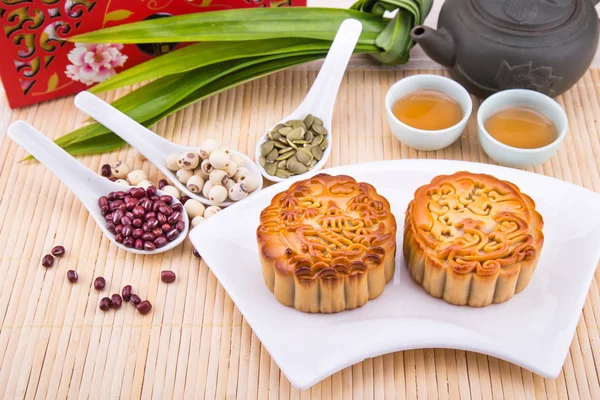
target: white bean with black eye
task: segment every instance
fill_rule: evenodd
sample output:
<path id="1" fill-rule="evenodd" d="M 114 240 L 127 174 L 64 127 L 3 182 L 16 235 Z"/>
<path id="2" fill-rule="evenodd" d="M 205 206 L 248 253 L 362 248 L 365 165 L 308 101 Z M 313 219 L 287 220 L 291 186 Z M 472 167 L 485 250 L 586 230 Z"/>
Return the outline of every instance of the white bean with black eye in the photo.
<path id="1" fill-rule="evenodd" d="M 186 186 L 190 191 L 194 193 L 201 193 L 205 185 L 205 181 L 204 180 L 201 176 L 197 175 L 192 175 L 187 181 Z"/>
<path id="2" fill-rule="evenodd" d="M 234 177 L 234 180 L 239 183 L 245 181 L 246 178 L 251 174 L 249 170 L 247 168 L 243 167 L 240 167 Z"/>
<path id="3" fill-rule="evenodd" d="M 200 202 L 194 199 L 190 199 L 185 202 L 184 208 L 190 218 L 194 218 L 198 216 L 203 216 L 205 210 L 205 206 Z"/>
<path id="4" fill-rule="evenodd" d="M 214 185 L 218 185 L 225 186 L 229 178 L 225 170 L 220 170 L 214 169 L 210 174 L 210 179 L 209 177 L 210 182 Z"/>
<path id="5" fill-rule="evenodd" d="M 209 192 L 211 188 L 215 185 L 210 181 L 206 181 L 202 189 L 202 193 L 205 198 L 208 198 L 209 196 Z"/>
<path id="6" fill-rule="evenodd" d="M 211 206 L 207 207 L 204 213 L 204 218 L 207 219 L 213 216 L 222 210 L 219 206 Z"/>
<path id="7" fill-rule="evenodd" d="M 213 168 L 218 169 L 225 169 L 230 162 L 231 162 L 229 152 L 228 150 L 218 149 L 210 153 L 209 160 Z"/>
<path id="8" fill-rule="evenodd" d="M 252 192 L 258 188 L 260 181 L 262 177 L 250 174 L 242 181 L 248 190 L 248 192 Z"/>
<path id="9" fill-rule="evenodd" d="M 217 185 L 215 185 L 210 189 L 208 197 L 211 202 L 219 204 L 223 202 L 227 199 L 228 195 L 228 193 L 227 189 L 223 186 Z"/>
<path id="10" fill-rule="evenodd" d="M 167 195 L 169 195 L 179 200 L 181 195 L 178 189 L 175 187 L 171 185 L 166 185 L 160 190 L 163 192 Z"/>
<path id="11" fill-rule="evenodd" d="M 211 153 L 215 150 L 219 148 L 219 143 L 214 139 L 210 138 L 201 142 L 200 146 L 199 147 L 198 153 L 201 159 L 204 160 L 208 159 Z"/>
<path id="12" fill-rule="evenodd" d="M 113 176 L 117 178 L 122 179 L 126 178 L 126 177 L 131 170 L 131 169 L 128 163 L 124 161 L 117 161 L 111 165 L 111 171 Z"/>
<path id="13" fill-rule="evenodd" d="M 239 182 L 241 183 L 236 183 L 233 187 L 229 189 L 229 194 L 228 192 L 229 198 L 233 201 L 238 201 L 242 200 L 248 196 L 248 190 L 244 183 Z"/>
<path id="14" fill-rule="evenodd" d="M 196 216 L 191 220 L 191 224 L 192 228 L 194 228 L 204 221 L 207 220 L 202 216 Z"/>
<path id="15" fill-rule="evenodd" d="M 132 186 L 136 186 L 141 182 L 147 180 L 148 180 L 148 176 L 145 171 L 141 170 L 133 170 L 127 174 L 127 180 Z"/>
<path id="16" fill-rule="evenodd" d="M 174 172 L 180 169 L 178 162 L 179 160 L 180 154 L 178 153 L 172 153 L 167 157 L 166 161 L 166 165 L 169 170 Z"/>
<path id="17" fill-rule="evenodd" d="M 186 152 L 181 154 L 178 160 L 178 164 L 181 169 L 190 170 L 192 170 L 196 168 L 200 163 L 200 158 L 198 154 L 193 152 Z"/>
<path id="18" fill-rule="evenodd" d="M 188 180 L 194 175 L 194 171 L 190 170 L 181 169 L 176 172 L 176 176 L 178 181 L 184 184 L 187 184 Z"/>

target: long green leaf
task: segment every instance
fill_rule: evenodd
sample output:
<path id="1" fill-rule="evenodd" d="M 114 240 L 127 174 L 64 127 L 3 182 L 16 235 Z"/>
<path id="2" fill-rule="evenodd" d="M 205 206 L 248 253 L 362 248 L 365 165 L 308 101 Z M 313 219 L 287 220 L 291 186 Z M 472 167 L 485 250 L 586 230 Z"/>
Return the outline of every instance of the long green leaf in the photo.
<path id="1" fill-rule="evenodd" d="M 288 37 L 297 37 L 332 40 L 342 21 L 348 18 L 354 18 L 362 21 L 364 34 L 381 32 L 387 21 L 379 17 L 353 10 L 324 8 L 284 8 L 269 8 L 229 10 L 189 14 L 185 15 L 144 21 L 112 27 L 75 36 L 68 40 L 75 42 L 102 43 L 144 43 L 169 42 L 226 41 L 255 40 Z"/>
<path id="2" fill-rule="evenodd" d="M 228 60 L 268 55 L 299 52 L 318 51 L 326 52 L 331 45 L 331 41 L 318 41 L 303 39 L 273 39 L 257 42 L 211 42 L 194 44 L 145 62 L 122 72 L 90 89 L 93 94 L 130 85 L 163 76 L 184 72 Z M 374 46 L 360 45 L 356 51 L 378 51 Z"/>

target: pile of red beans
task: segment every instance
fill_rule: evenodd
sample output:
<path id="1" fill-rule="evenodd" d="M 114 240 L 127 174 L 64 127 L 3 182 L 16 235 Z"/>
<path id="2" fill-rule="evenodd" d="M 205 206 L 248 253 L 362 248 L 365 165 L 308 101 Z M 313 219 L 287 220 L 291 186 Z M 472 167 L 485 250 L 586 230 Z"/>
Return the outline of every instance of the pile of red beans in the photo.
<path id="1" fill-rule="evenodd" d="M 178 237 L 185 227 L 185 223 L 182 218 L 183 206 L 179 203 L 174 203 L 172 196 L 167 195 L 159 196 L 155 187 L 151 186 L 146 189 L 138 187 L 125 191 L 112 192 L 107 196 L 99 197 L 98 204 L 105 219 L 107 229 L 115 236 L 115 240 L 127 247 L 142 250 L 151 251 L 164 246 Z"/>

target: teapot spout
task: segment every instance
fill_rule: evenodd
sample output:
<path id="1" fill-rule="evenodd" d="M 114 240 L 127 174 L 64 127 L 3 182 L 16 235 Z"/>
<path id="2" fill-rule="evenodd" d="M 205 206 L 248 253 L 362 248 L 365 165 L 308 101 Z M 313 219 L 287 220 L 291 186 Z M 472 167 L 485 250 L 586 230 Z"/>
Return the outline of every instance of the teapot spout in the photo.
<path id="1" fill-rule="evenodd" d="M 446 67 L 452 67 L 455 63 L 455 45 L 452 36 L 445 30 L 443 28 L 437 31 L 429 27 L 422 25 L 420 25 L 413 28 L 411 32 L 411 37 L 416 43 L 420 44 L 426 54 L 436 62 Z"/>

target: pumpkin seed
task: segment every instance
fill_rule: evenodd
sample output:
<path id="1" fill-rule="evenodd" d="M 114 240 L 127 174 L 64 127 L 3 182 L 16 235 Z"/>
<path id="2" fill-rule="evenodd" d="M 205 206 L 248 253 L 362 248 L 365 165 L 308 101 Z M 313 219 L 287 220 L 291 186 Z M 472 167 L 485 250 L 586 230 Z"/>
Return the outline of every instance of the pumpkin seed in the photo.
<path id="1" fill-rule="evenodd" d="M 262 167 L 264 168 L 266 166 L 267 162 L 265 157 L 263 156 L 262 155 L 259 159 L 259 161 Z"/>
<path id="2" fill-rule="evenodd" d="M 290 177 L 290 173 L 288 171 L 281 169 L 277 169 L 275 174 L 276 176 L 281 178 L 286 179 Z"/>
<path id="3" fill-rule="evenodd" d="M 285 127 L 285 125 L 280 123 L 276 125 L 273 129 L 275 131 L 279 130 L 280 129 Z"/>
<path id="4" fill-rule="evenodd" d="M 290 167 L 290 164 L 294 162 L 298 162 L 298 161 L 295 155 L 287 159 L 286 167 L 289 171 Z"/>
<path id="5" fill-rule="evenodd" d="M 314 136 L 314 133 L 310 130 L 306 132 L 304 136 L 304 140 L 309 141 L 309 142 L 313 140 Z"/>
<path id="6" fill-rule="evenodd" d="M 274 146 L 274 142 L 270 141 L 269 141 L 267 142 L 266 142 L 261 145 L 261 156 L 266 156 L 273 150 Z"/>
<path id="7" fill-rule="evenodd" d="M 303 121 L 299 120 L 295 121 L 293 121 L 292 126 L 294 128 L 301 128 L 306 131 L 307 127 L 304 123 Z"/>
<path id="8" fill-rule="evenodd" d="M 265 170 L 269 175 L 274 176 L 277 170 L 277 164 L 273 163 L 268 163 L 265 167 L 264 166 Z"/>
<path id="9" fill-rule="evenodd" d="M 321 145 L 319 145 L 322 150 L 325 150 L 328 146 L 328 142 L 327 138 L 323 138 L 325 139 L 319 144 Z"/>
<path id="10" fill-rule="evenodd" d="M 316 160 L 321 160 L 323 156 L 323 150 L 318 146 L 312 146 L 310 150 L 312 154 Z"/>
<path id="11" fill-rule="evenodd" d="M 323 121 L 320 119 L 316 117 L 314 117 L 313 127 L 314 125 L 318 125 L 322 126 L 323 125 Z"/>
<path id="12" fill-rule="evenodd" d="M 315 167 L 314 166 L 319 162 L 315 159 L 314 158 L 312 162 L 311 160 L 310 167 L 311 169 Z"/>
<path id="13" fill-rule="evenodd" d="M 297 140 L 293 142 L 298 145 L 302 144 L 302 145 L 311 143 L 311 141 L 305 140 Z"/>
<path id="14" fill-rule="evenodd" d="M 309 165 L 313 158 L 313 156 L 311 152 L 305 148 L 302 148 L 297 151 L 296 156 L 299 162 L 305 165 Z"/>
<path id="15" fill-rule="evenodd" d="M 287 121 L 283 124 L 287 127 L 291 127 L 294 121 L 295 120 L 290 120 L 288 121 Z"/>
<path id="16" fill-rule="evenodd" d="M 294 155 L 294 153 L 293 151 L 289 151 L 285 153 L 280 155 L 276 159 L 276 161 L 286 160 Z"/>
<path id="17" fill-rule="evenodd" d="M 287 152 L 295 150 L 292 148 L 294 147 L 289 146 L 291 147 L 285 147 L 279 150 L 280 155 Z"/>
<path id="18" fill-rule="evenodd" d="M 271 152 L 266 156 L 266 160 L 269 162 L 274 162 L 277 158 L 279 155 L 278 150 L 274 148 L 273 148 Z"/>
<path id="19" fill-rule="evenodd" d="M 278 141 L 279 142 L 272 142 L 274 143 L 274 147 L 275 147 L 279 149 L 285 148 L 289 146 L 287 146 L 287 141 L 284 142 L 286 143 L 282 143 Z"/>
<path id="20" fill-rule="evenodd" d="M 283 160 L 281 161 L 277 164 L 277 167 L 280 169 L 285 169 L 287 164 L 287 161 L 285 160 Z"/>
<path id="21" fill-rule="evenodd" d="M 320 145 L 324 138 L 322 135 L 315 135 L 315 136 L 312 141 L 312 145 Z"/>
<path id="22" fill-rule="evenodd" d="M 285 127 L 278 130 L 278 134 L 279 133 L 284 136 L 286 136 L 291 132 L 295 129 L 290 126 L 290 127 Z"/>
<path id="23" fill-rule="evenodd" d="M 272 140 L 277 140 L 282 137 L 281 136 L 277 131 L 271 131 L 273 132 L 269 132 L 267 136 Z"/>
<path id="24" fill-rule="evenodd" d="M 305 131 L 303 128 L 294 128 L 292 131 L 287 134 L 287 139 L 296 142 L 294 141 L 300 140 L 303 138 Z"/>
<path id="25" fill-rule="evenodd" d="M 289 169 L 292 173 L 297 174 L 302 174 L 307 172 L 308 170 L 306 166 L 305 165 L 298 162 L 292 162 L 291 164 L 290 162 L 290 167 Z"/>
<path id="26" fill-rule="evenodd" d="M 314 120 L 314 116 L 312 114 L 308 114 L 303 121 L 306 127 L 309 128 L 313 125 Z"/>
<path id="27" fill-rule="evenodd" d="M 316 133 L 322 135 L 327 135 L 327 130 L 321 125 L 314 125 L 310 128 Z"/>
<path id="28" fill-rule="evenodd" d="M 284 137 L 280 137 L 278 140 L 279 142 L 287 145 L 287 143 L 288 143 L 286 138 Z"/>
<path id="29" fill-rule="evenodd" d="M 287 139 L 287 143 L 292 147 L 297 150 L 298 148 L 299 147 L 295 145 L 297 144 L 294 144 L 291 140 Z"/>

